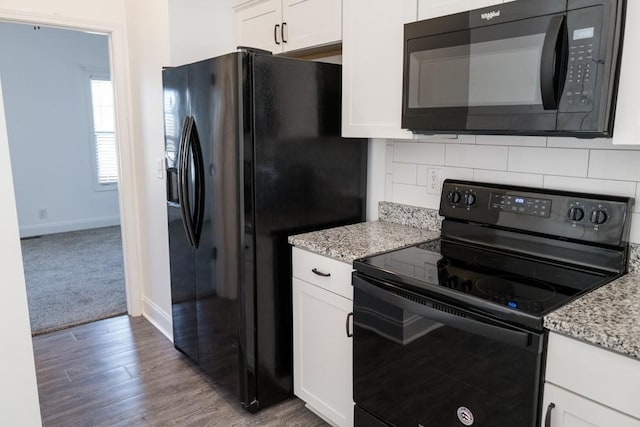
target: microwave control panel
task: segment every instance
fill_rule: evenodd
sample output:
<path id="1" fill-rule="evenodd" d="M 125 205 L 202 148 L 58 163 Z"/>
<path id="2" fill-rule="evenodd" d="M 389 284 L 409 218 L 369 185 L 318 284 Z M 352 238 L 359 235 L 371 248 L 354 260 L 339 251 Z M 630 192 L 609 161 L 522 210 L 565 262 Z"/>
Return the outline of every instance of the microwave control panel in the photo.
<path id="1" fill-rule="evenodd" d="M 588 8 L 569 11 L 567 15 L 568 47 L 568 62 L 566 80 L 559 110 L 563 112 L 591 112 L 594 107 L 596 80 L 600 63 L 599 52 L 602 23 L 602 5 Z"/>

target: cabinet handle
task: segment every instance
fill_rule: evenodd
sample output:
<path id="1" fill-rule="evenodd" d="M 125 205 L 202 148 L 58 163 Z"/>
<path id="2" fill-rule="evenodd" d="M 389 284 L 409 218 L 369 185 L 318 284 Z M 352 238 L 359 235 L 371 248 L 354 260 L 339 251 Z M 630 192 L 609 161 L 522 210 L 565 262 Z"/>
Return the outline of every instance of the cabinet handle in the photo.
<path id="1" fill-rule="evenodd" d="M 551 417 L 552 411 L 555 407 L 555 405 L 554 403 L 550 403 L 548 406 L 546 413 L 545 420 L 545 427 L 551 427 Z"/>
<path id="2" fill-rule="evenodd" d="M 353 332 L 350 327 L 350 319 L 353 318 L 353 312 L 351 312 L 347 315 L 346 319 L 346 323 L 345 327 L 346 329 L 346 333 L 347 337 L 353 337 Z"/>
<path id="3" fill-rule="evenodd" d="M 288 29 L 287 32 L 287 39 L 285 39 L 285 30 L 287 27 L 287 23 L 285 22 L 282 23 L 281 32 L 281 38 L 283 43 L 287 43 L 288 35 Z"/>
<path id="4" fill-rule="evenodd" d="M 322 277 L 330 277 L 331 275 L 330 273 L 326 273 L 322 272 L 315 268 L 313 268 L 312 271 L 315 274 Z"/>
<path id="5" fill-rule="evenodd" d="M 278 40 L 278 29 L 280 28 L 280 24 L 276 24 L 274 27 L 274 40 L 276 45 L 280 45 L 280 42 Z"/>

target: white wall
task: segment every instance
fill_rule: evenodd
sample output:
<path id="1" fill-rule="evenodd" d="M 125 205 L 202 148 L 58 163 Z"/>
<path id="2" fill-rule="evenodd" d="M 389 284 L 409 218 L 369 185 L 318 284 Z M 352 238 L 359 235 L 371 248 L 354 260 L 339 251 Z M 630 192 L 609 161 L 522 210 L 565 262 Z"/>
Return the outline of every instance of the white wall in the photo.
<path id="1" fill-rule="evenodd" d="M 123 243 L 126 257 L 134 261 L 126 266 L 126 273 L 146 295 L 128 294 L 128 298 L 138 303 L 145 297 L 168 313 L 170 309 L 166 247 L 157 242 L 166 239 L 164 192 L 162 181 L 157 179 L 153 156 L 163 150 L 161 105 L 157 95 L 151 95 L 146 86 L 154 86 L 156 93 L 160 93 L 159 66 L 168 63 L 168 6 L 166 0 L 97 0 L 89 2 L 82 0 L 0 0 L 0 20 L 56 23 L 62 26 L 79 26 L 89 28 L 112 28 L 115 35 L 111 40 L 115 59 L 112 64 L 114 75 L 126 77 L 116 81 L 117 101 L 125 113 L 119 124 L 125 131 L 127 144 L 121 152 L 121 160 L 131 173 L 122 177 L 127 185 L 120 189 L 122 198 L 128 202 L 121 209 L 123 224 L 134 224 L 125 233 Z M 14 199 L 8 165 L 4 164 L 9 158 L 8 144 L 0 142 L 0 199 L 5 201 L 0 214 L 0 252 L 3 270 L 3 307 L 0 319 L 4 348 L 11 349 L 2 356 L 0 375 L 0 425 L 40 426 L 33 358 L 30 346 L 30 332 L 23 275 L 20 265 L 20 252 Z M 132 15 L 129 21 L 125 14 L 125 10 Z M 152 281 L 155 276 L 161 278 L 156 282 Z M 10 288 L 6 283 L 14 283 Z"/>
<path id="2" fill-rule="evenodd" d="M 3 202 L 0 212 L 0 234 L 2 238 L 0 246 L 0 255 L 2 270 L 2 307 L 0 311 L 0 336 L 3 342 L 3 351 L 0 361 L 0 425 L 33 427 L 41 425 L 34 363 L 21 252 L 11 170 L 11 166 L 8 154 L 8 141 L 5 123 L 1 83 L 0 85 L 0 196 Z"/>
<path id="3" fill-rule="evenodd" d="M 386 168 L 385 199 L 393 202 L 438 209 L 440 201 L 439 191 L 429 192 L 427 188 L 427 174 L 429 169 L 434 168 L 440 170 L 442 179 L 452 178 L 596 193 L 618 195 L 640 198 L 640 147 L 612 145 L 611 141 L 606 139 L 584 140 L 564 138 L 490 136 L 461 136 L 457 139 L 444 139 L 426 142 L 387 141 L 386 154 Z M 632 242 L 640 243 L 640 203 L 636 202 L 632 220 Z"/>
<path id="4" fill-rule="evenodd" d="M 143 247 L 144 281 L 142 297 L 144 315 L 156 325 L 168 338 L 172 336 L 171 319 L 171 304 L 167 226 L 166 196 L 165 185 L 162 175 L 157 173 L 164 171 L 164 124 L 163 120 L 162 67 L 169 64 L 169 28 L 168 5 L 166 0 L 127 0 L 127 24 L 129 36 L 131 75 L 131 84 L 135 89 L 133 95 L 134 111 L 141 111 L 134 124 L 134 140 L 141 143 L 134 145 L 137 152 L 136 157 L 142 160 L 139 169 L 138 193 L 140 198 L 139 215 L 144 221 L 140 236 Z"/>
<path id="5" fill-rule="evenodd" d="M 120 224 L 117 188 L 110 185 L 110 191 L 98 191 L 92 134 L 89 81 L 90 71 L 109 75 L 108 36 L 46 27 L 35 30 L 31 24 L 0 23 L 0 70 L 5 86 L 4 95 L 12 165 L 21 237 Z M 43 219 L 39 216 L 40 209 L 46 209 L 47 217 Z"/>
<path id="6" fill-rule="evenodd" d="M 171 65 L 181 65 L 235 51 L 237 46 L 235 44 L 235 14 L 233 10 L 235 0 L 169 0 L 170 45 L 171 51 Z"/>

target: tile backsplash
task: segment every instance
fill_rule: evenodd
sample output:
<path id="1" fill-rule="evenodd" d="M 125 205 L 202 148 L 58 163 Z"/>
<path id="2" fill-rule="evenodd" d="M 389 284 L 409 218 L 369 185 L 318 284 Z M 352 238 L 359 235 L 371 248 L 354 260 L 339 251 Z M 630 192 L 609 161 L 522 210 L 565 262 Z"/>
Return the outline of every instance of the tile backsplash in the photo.
<path id="1" fill-rule="evenodd" d="M 386 158 L 385 200 L 398 203 L 434 209 L 439 208 L 441 181 L 447 178 L 461 179 L 625 196 L 640 198 L 640 146 L 616 146 L 606 139 L 583 140 L 571 138 L 524 137 L 504 136 L 473 136 L 465 135 L 455 139 L 444 137 L 431 137 L 424 141 L 386 141 Z M 632 219 L 631 242 L 640 243 L 640 204 L 636 203 Z M 430 179 L 435 174 L 441 178 L 434 188 Z"/>

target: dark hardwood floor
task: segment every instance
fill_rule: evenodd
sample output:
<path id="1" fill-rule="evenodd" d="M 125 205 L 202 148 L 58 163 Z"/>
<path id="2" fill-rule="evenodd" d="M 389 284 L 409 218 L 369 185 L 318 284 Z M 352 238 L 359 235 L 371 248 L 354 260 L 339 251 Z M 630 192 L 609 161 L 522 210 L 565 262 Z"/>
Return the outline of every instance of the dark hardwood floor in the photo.
<path id="1" fill-rule="evenodd" d="M 236 396 L 230 396 L 210 381 L 180 353 L 174 349 L 172 343 L 142 317 L 121 316 L 35 337 L 33 341 L 43 424 L 47 427 L 58 426 L 249 426 L 326 426 L 323 421 L 305 408 L 303 402 L 294 398 L 253 415 L 242 409 Z"/>

